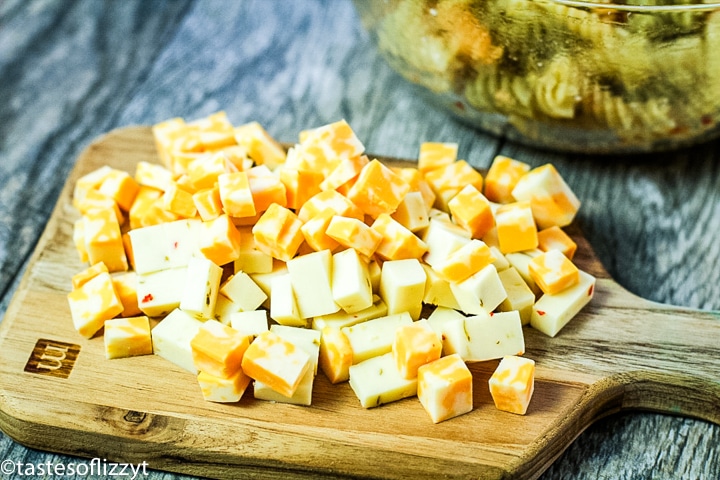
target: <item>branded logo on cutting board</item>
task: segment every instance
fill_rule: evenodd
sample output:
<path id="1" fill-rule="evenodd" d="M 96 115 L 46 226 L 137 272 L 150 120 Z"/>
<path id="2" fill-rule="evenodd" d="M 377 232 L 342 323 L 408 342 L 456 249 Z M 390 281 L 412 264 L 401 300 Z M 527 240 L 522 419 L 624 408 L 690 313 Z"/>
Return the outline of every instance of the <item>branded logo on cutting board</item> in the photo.
<path id="1" fill-rule="evenodd" d="M 80 350 L 79 345 L 46 339 L 39 339 L 36 343 L 34 348 L 25 366 L 24 371 L 26 372 L 63 378 L 68 378 L 72 370 Z"/>

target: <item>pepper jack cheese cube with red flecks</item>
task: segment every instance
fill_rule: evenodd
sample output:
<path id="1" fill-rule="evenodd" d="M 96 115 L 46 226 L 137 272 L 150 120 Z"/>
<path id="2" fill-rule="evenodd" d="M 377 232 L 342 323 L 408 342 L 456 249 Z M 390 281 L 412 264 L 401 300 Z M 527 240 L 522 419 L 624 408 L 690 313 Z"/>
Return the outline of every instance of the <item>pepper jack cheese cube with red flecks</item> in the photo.
<path id="1" fill-rule="evenodd" d="M 535 362 L 531 359 L 515 356 L 505 356 L 501 361 L 489 380 L 490 393 L 497 409 L 508 412 L 522 415 L 526 413 L 534 391 L 534 384 Z"/>
<path id="2" fill-rule="evenodd" d="M 560 331 L 593 297 L 596 279 L 591 275 L 579 270 L 579 281 L 575 285 L 555 294 L 543 294 L 534 306 L 530 322 L 532 327 L 551 337 L 556 336 Z"/>
<path id="3" fill-rule="evenodd" d="M 113 318 L 121 313 L 123 309 L 122 302 L 118 297 L 113 285 L 112 278 L 108 272 L 101 272 L 78 288 L 71 290 L 67 297 L 74 326 L 79 333 L 86 338 L 90 338 L 103 328 L 105 321 Z"/>
<path id="4" fill-rule="evenodd" d="M 420 402 L 435 424 L 472 411 L 473 407 L 473 395 L 472 374 L 463 360 L 458 354 L 451 354 L 421 366 L 418 370 L 418 378 L 417 395 Z"/>
<path id="5" fill-rule="evenodd" d="M 170 269 L 162 270 L 140 275 L 137 278 L 137 290 L 138 306 L 143 313 L 150 317 L 161 317 L 166 315 L 179 306 L 181 301 L 187 272 L 187 267 L 180 267 Z"/>
<path id="6" fill-rule="evenodd" d="M 297 347 L 291 342 L 282 338 L 277 334 L 270 331 L 261 334 L 251 343 L 243 356 L 241 367 L 245 373 L 255 380 L 261 382 L 279 393 L 288 397 L 292 397 L 306 373 L 312 366 L 310 355 L 305 351 Z"/>
<path id="7" fill-rule="evenodd" d="M 465 319 L 465 330 L 468 337 L 468 356 L 464 359 L 468 361 L 485 361 L 502 358 L 507 355 L 522 355 L 525 350 L 524 336 L 521 319 L 517 311 L 475 315 Z"/>
<path id="8" fill-rule="evenodd" d="M 137 317 L 118 318 L 107 320 L 104 326 L 104 341 L 106 358 L 111 359 L 153 354 L 150 323 L 147 316 L 135 316 Z"/>

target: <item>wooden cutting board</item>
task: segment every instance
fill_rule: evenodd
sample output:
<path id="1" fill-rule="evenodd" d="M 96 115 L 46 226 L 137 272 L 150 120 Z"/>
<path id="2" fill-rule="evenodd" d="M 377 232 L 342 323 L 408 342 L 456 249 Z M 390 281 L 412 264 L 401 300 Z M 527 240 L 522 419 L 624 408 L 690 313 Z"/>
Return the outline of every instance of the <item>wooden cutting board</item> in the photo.
<path id="1" fill-rule="evenodd" d="M 317 379 L 311 408 L 244 399 L 237 404 L 217 404 L 204 401 L 193 376 L 155 355 L 106 361 L 102 336 L 86 340 L 73 329 L 66 297 L 72 275 L 82 269 L 72 242 L 73 221 L 79 216 L 71 204 L 72 187 L 78 177 L 105 164 L 133 172 L 137 161 L 158 161 L 149 127 L 130 127 L 111 132 L 90 145 L 82 154 L 66 184 L 19 287 L 0 326 L 0 428 L 18 442 L 39 449 L 124 462 L 146 463 L 150 468 L 210 477 L 290 478 L 347 476 L 382 478 L 537 478 L 587 426 L 600 418 L 622 410 L 641 409 L 703 419 L 720 424 L 720 315 L 656 304 L 634 296 L 611 279 L 579 231 L 572 232 L 580 248 L 575 263 L 598 278 L 594 300 L 554 339 L 526 327 L 526 356 L 537 361 L 536 390 L 526 415 L 521 416 L 495 410 L 486 384 L 497 361 L 470 365 L 474 375 L 474 411 L 435 426 L 415 397 L 369 410 L 362 409 L 348 385 L 331 385 L 321 373 Z"/>

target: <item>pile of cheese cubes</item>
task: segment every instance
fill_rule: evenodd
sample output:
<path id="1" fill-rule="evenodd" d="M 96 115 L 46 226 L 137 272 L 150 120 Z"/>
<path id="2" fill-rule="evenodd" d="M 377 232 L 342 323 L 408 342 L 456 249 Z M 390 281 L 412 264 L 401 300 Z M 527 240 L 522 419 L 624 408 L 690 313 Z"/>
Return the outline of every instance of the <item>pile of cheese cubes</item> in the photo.
<path id="1" fill-rule="evenodd" d="M 315 377 L 321 371 L 333 384 L 347 381 L 365 408 L 416 395 L 435 423 L 471 411 L 473 382 L 466 363 L 502 359 L 488 386 L 498 408 L 524 415 L 533 392 L 534 362 L 524 357 L 523 327 L 529 325 L 553 337 L 591 299 L 595 280 L 572 263 L 576 245 L 561 228 L 572 222 L 580 203 L 552 165 L 536 167 L 505 157 L 496 157 L 485 177 L 458 156 L 456 143 L 421 143 L 416 167 L 393 167 L 368 157 L 351 127 L 343 120 L 302 132 L 297 143 L 286 151 L 256 122 L 235 126 L 222 111 L 189 123 L 178 117 L 153 126 L 160 163 L 139 162 L 133 174 L 104 166 L 81 177 L 76 184 L 72 201 L 81 214 L 74 227 L 74 241 L 82 260 L 91 266 L 74 276 L 68 300 L 77 332 L 91 339 L 103 329 L 107 358 L 154 353 L 195 374 L 205 400 L 236 403 L 251 384 L 255 398 L 310 405 Z"/>

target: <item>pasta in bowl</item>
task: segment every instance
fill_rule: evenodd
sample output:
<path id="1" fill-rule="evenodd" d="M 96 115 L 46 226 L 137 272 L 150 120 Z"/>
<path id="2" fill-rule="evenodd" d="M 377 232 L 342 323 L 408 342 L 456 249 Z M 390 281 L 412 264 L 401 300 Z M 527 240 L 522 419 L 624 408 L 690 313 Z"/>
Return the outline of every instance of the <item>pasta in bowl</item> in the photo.
<path id="1" fill-rule="evenodd" d="M 695 0 L 626 0 L 623 4 L 564 0 L 355 0 L 356 10 L 380 53 L 397 72 L 420 88 L 432 102 L 448 110 L 462 120 L 491 133 L 534 146 L 558 150 L 594 153 L 645 152 L 674 149 L 720 136 L 720 3 L 699 3 Z"/>

